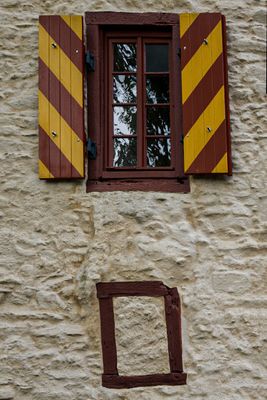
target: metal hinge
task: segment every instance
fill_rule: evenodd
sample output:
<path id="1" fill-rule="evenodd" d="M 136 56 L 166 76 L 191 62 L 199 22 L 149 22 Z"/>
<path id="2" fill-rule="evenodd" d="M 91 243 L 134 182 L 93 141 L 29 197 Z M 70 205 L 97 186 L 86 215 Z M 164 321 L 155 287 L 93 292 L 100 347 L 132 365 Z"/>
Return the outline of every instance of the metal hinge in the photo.
<path id="1" fill-rule="evenodd" d="M 94 142 L 89 138 L 87 141 L 87 154 L 89 159 L 91 160 L 95 160 L 96 158 L 96 143 Z"/>
<path id="2" fill-rule="evenodd" d="M 95 61 L 94 57 L 90 51 L 87 51 L 85 54 L 85 59 L 86 65 L 88 69 L 88 71 L 95 71 Z"/>

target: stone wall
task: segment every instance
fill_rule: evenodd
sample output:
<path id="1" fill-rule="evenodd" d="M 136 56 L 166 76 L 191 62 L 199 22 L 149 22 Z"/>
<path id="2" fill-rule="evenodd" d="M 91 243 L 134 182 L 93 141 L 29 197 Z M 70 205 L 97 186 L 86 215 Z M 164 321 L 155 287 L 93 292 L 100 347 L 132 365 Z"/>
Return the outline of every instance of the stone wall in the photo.
<path id="1" fill-rule="evenodd" d="M 266 160 L 265 33 L 265 0 L 152 0 L 71 0 L 67 1 L 35 0 L 2 0 L 0 8 L 0 111 L 1 156 L 0 319 L 0 399 L 29 400 L 202 400 L 264 400 L 266 393 L 266 325 L 266 208 Z M 234 174 L 232 178 L 214 179 L 191 179 L 191 194 L 141 193 L 85 193 L 85 183 L 47 183 L 38 179 L 37 170 L 38 146 L 37 96 L 38 14 L 82 14 L 89 10 L 190 12 L 220 11 L 225 14 L 228 22 L 230 98 Z M 101 355 L 98 306 L 94 284 L 99 281 L 160 279 L 170 287 L 177 286 L 182 297 L 183 311 L 184 365 L 189 385 L 180 387 L 161 387 L 115 391 L 101 387 L 102 360 Z M 129 302 L 118 302 L 115 309 L 118 317 L 117 334 L 120 352 L 120 369 L 130 373 L 130 365 L 142 372 L 156 369 L 164 371 L 166 367 L 166 335 L 159 303 L 151 301 L 147 303 L 138 298 Z M 143 320 L 147 325 L 144 339 L 138 333 Z M 148 338 L 150 330 L 156 331 L 155 337 Z M 151 358 L 146 357 L 148 346 Z"/>

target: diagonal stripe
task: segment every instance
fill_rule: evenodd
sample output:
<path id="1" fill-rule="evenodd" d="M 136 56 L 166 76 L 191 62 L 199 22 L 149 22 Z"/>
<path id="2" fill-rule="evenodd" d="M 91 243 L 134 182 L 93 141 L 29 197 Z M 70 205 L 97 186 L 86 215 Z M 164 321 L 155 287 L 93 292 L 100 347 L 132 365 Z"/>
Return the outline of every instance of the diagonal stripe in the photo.
<path id="1" fill-rule="evenodd" d="M 194 13 L 189 13 L 191 14 L 185 13 L 187 14 L 180 14 L 180 37 L 182 37 L 188 30 L 198 16 L 200 14 Z"/>
<path id="2" fill-rule="evenodd" d="M 49 178 L 53 179 L 54 177 L 50 172 L 44 163 L 39 159 L 39 177 L 42 179 L 49 179 Z"/>
<path id="3" fill-rule="evenodd" d="M 40 79 L 39 88 L 47 99 L 48 97 L 50 102 L 62 116 L 68 124 L 75 132 L 79 137 L 82 141 L 84 136 L 83 127 L 83 110 L 77 102 L 59 81 L 55 75 L 49 69 L 40 58 L 39 61 L 39 70 L 41 75 L 50 74 L 50 80 L 52 88 L 57 88 L 60 84 L 60 88 L 61 108 L 56 98 L 56 91 L 51 89 L 49 98 L 49 92 L 48 87 L 44 79 Z M 71 113 L 66 104 L 72 104 L 73 111 L 77 116 L 74 121 L 71 117 Z"/>
<path id="4" fill-rule="evenodd" d="M 82 43 L 82 41 L 77 35 L 61 17 L 57 15 L 49 16 L 50 20 L 50 26 L 48 30 L 48 24 L 46 20 L 40 19 L 40 23 L 42 26 L 51 37 L 53 42 L 56 42 L 57 45 L 60 46 L 68 58 L 72 59 L 71 60 L 82 73 L 83 69 L 83 60 L 80 54 L 80 50 Z M 77 16 L 75 22 L 75 29 L 79 28 L 77 23 L 79 20 L 82 26 L 82 17 Z M 71 40 L 74 44 L 74 48 L 70 50 L 66 43 Z M 62 25 L 60 33 L 57 28 Z M 76 48 L 78 51 L 76 54 Z"/>
<path id="5" fill-rule="evenodd" d="M 60 82 L 64 85 L 66 89 L 66 81 L 67 79 L 66 74 L 67 72 L 63 65 L 67 65 L 71 62 L 69 57 L 65 54 L 59 46 L 53 50 L 52 45 L 55 41 L 49 35 L 42 25 L 39 25 L 39 56 L 43 62 L 52 72 Z M 72 89 L 72 95 L 80 106 L 83 107 L 83 75 L 75 65 L 71 63 L 71 78 L 75 83 Z M 52 51 L 60 53 L 61 66 L 63 66 L 60 71 L 60 73 L 53 63 L 51 65 L 49 60 L 50 56 L 49 55 Z M 42 43 L 46 43 L 49 42 L 49 47 L 47 50 L 47 46 L 43 46 Z"/>
<path id="6" fill-rule="evenodd" d="M 82 41 L 83 36 L 82 21 L 82 16 L 61 16 L 61 17 L 65 22 L 68 25 L 81 41 Z"/>
<path id="7" fill-rule="evenodd" d="M 222 25 L 220 21 L 213 30 L 208 37 L 208 45 L 202 45 L 196 52 L 187 64 L 182 71 L 182 99 L 183 105 L 187 99 L 213 64 L 222 52 Z"/>
<path id="8" fill-rule="evenodd" d="M 47 147 L 47 142 L 46 138 L 43 137 L 40 126 L 39 127 L 39 158 L 42 162 L 43 165 L 45 165 L 47 170 L 45 170 L 39 163 L 39 177 L 42 178 L 50 178 L 51 176 L 49 169 L 50 163 L 50 149 L 48 145 Z"/>
<path id="9" fill-rule="evenodd" d="M 181 39 L 181 68 L 183 69 L 188 62 L 203 43 L 204 39 L 208 38 L 208 36 L 219 22 L 220 22 L 221 18 L 221 14 L 217 13 L 211 13 L 213 14 L 206 13 L 202 13 L 198 15 L 198 17 L 193 19 L 193 21 L 190 26 L 190 29 L 188 29 Z"/>
<path id="10" fill-rule="evenodd" d="M 228 172 L 228 156 L 227 152 L 226 152 L 216 166 L 212 171 L 212 173 L 224 173 Z"/>
<path id="11" fill-rule="evenodd" d="M 60 151 L 53 141 L 49 137 L 47 133 L 43 130 L 41 126 L 39 126 L 39 131 L 40 139 L 44 146 L 52 148 L 53 152 L 58 159 L 62 158 L 64 159 L 64 163 L 69 163 L 69 160 L 65 158 L 65 157 Z M 50 176 L 51 174 L 53 175 L 49 177 L 52 178 L 54 177 L 59 178 L 57 169 L 54 169 L 52 165 L 52 168 L 50 163 L 49 169 L 50 167 Z M 41 162 L 48 168 L 47 160 L 44 160 L 40 157 Z M 69 178 L 69 176 L 67 176 L 61 175 L 60 178 Z M 81 177 L 81 176 L 78 171 L 75 171 L 75 174 Z"/>
<path id="12" fill-rule="evenodd" d="M 63 146 L 63 142 L 61 142 L 61 151 L 69 162 L 74 166 L 81 176 L 83 175 L 83 157 L 80 155 L 83 155 L 83 142 L 70 127 L 67 123 L 43 94 L 39 89 L 39 104 L 40 110 L 44 109 L 45 111 L 49 105 L 50 117 L 50 127 L 48 127 L 47 122 L 47 116 L 41 112 L 39 116 L 39 123 L 41 127 L 47 134 L 50 138 L 53 143 L 60 149 L 60 143 L 61 137 L 64 137 L 66 141 L 71 141 L 72 145 L 75 146 L 75 150 L 72 155 L 71 149 Z M 52 133 L 54 130 L 57 134 L 57 137 L 53 137 Z M 58 120 L 60 120 L 60 129 L 58 129 Z"/>
<path id="13" fill-rule="evenodd" d="M 223 56 L 222 53 L 208 71 L 204 77 L 199 83 L 183 105 L 183 124 L 184 136 L 191 129 L 193 125 L 206 108 L 212 99 L 217 93 L 224 83 L 223 70 Z"/>
<path id="14" fill-rule="evenodd" d="M 202 150 L 221 124 L 225 118 L 224 97 L 224 85 L 212 100 L 198 119 L 184 138 L 184 168 L 186 172 L 190 166 L 195 159 Z M 207 127 L 211 127 L 212 131 L 208 132 Z"/>
<path id="15" fill-rule="evenodd" d="M 222 159 L 222 157 L 224 158 L 227 151 L 227 146 L 225 133 L 226 125 L 226 121 L 224 120 L 219 127 L 215 133 L 210 139 L 202 150 L 197 157 L 186 171 L 187 174 L 196 173 L 209 173 L 213 172 L 226 173 L 228 172 L 227 163 L 220 166 L 220 170 L 215 170 Z M 227 161 L 227 155 L 226 158 Z"/>

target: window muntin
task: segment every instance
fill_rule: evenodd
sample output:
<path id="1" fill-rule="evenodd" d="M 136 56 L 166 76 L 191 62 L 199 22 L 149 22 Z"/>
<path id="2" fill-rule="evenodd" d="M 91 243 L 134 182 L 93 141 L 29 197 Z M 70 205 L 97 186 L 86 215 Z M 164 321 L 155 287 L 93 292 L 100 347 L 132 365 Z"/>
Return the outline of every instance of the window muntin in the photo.
<path id="1" fill-rule="evenodd" d="M 171 40 L 167 35 L 151 38 L 147 34 L 143 35 L 140 33 L 133 37 L 108 38 L 107 53 L 108 67 L 107 86 L 112 89 L 112 94 L 108 92 L 108 105 L 109 121 L 106 140 L 109 149 L 105 163 L 108 169 L 132 169 L 136 170 L 175 169 L 175 146 L 172 146 L 173 136 L 173 121 L 170 115 L 170 110 L 172 103 L 171 76 L 170 78 Z"/>

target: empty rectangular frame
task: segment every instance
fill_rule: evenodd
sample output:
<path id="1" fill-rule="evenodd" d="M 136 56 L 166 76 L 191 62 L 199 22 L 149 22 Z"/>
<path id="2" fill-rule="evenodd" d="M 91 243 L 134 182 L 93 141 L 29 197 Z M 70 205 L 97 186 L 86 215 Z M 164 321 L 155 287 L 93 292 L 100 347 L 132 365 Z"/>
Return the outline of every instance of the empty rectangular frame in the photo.
<path id="1" fill-rule="evenodd" d="M 102 376 L 102 383 L 104 387 L 118 389 L 145 386 L 168 385 L 179 385 L 186 384 L 187 375 L 183 372 L 182 357 L 181 318 L 181 312 L 179 295 L 176 288 L 169 288 L 160 281 L 145 281 L 141 282 L 121 282 L 97 283 L 97 296 L 99 300 L 101 325 L 101 335 L 104 372 Z M 169 358 L 170 369 L 170 373 L 166 374 L 156 374 L 133 376 L 120 376 L 117 367 L 117 354 L 115 334 L 115 325 L 113 303 L 113 297 L 125 297 L 127 296 L 164 297 Z"/>

